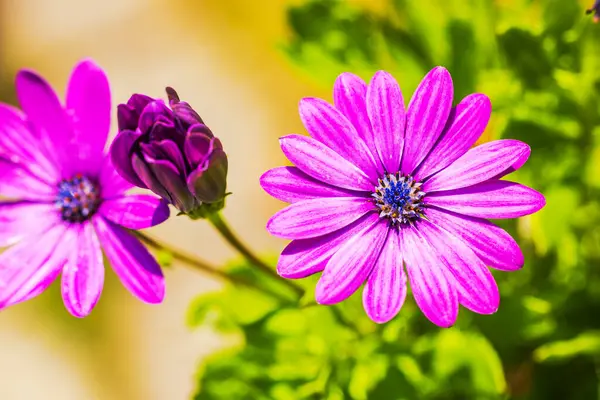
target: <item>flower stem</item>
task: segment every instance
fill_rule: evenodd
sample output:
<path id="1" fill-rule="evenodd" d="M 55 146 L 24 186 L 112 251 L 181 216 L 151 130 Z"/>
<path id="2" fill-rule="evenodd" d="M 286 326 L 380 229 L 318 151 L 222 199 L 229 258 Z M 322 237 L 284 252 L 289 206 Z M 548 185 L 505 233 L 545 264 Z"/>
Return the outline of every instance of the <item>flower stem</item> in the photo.
<path id="1" fill-rule="evenodd" d="M 196 257 L 183 251 L 174 248 L 168 245 L 161 243 L 155 239 L 139 231 L 132 231 L 132 233 L 148 246 L 156 250 L 168 252 L 174 259 L 194 268 L 223 279 L 233 284 L 244 286 L 257 290 L 289 304 L 290 299 L 268 288 L 261 287 L 253 282 L 239 277 L 228 274 L 227 272 L 219 269 Z"/>
<path id="2" fill-rule="evenodd" d="M 288 280 L 282 278 L 267 264 L 257 256 L 236 236 L 219 212 L 208 214 L 207 218 L 212 224 L 230 244 L 233 247 L 249 261 L 263 272 L 287 286 L 300 296 L 304 295 L 304 289 Z"/>

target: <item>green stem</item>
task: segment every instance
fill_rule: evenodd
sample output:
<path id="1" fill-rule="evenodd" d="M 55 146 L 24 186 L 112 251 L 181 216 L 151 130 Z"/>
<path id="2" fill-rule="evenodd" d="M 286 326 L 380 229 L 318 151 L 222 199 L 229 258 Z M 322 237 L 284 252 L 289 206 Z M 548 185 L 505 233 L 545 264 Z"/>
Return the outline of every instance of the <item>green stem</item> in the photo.
<path id="1" fill-rule="evenodd" d="M 254 254 L 235 234 L 223 218 L 219 212 L 208 214 L 207 218 L 212 224 L 230 244 L 233 247 L 249 261 L 263 272 L 287 286 L 300 296 L 304 295 L 304 289 L 290 281 L 282 278 L 267 264 Z"/>
<path id="2" fill-rule="evenodd" d="M 245 286 L 264 293 L 284 302 L 289 303 L 290 299 L 270 289 L 259 286 L 253 282 L 236 276 L 231 275 L 225 271 L 219 269 L 192 255 L 159 242 L 155 239 L 139 231 L 132 231 L 132 233 L 148 246 L 156 250 L 168 252 L 174 259 L 203 272 L 218 277 L 236 285 Z"/>

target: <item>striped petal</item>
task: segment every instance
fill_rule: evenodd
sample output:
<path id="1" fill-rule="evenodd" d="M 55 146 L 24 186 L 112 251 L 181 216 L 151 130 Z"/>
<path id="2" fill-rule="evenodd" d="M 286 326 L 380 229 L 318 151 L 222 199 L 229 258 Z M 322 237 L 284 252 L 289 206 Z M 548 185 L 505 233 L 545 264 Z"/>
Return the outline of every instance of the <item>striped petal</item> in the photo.
<path id="1" fill-rule="evenodd" d="M 457 189 L 478 184 L 494 177 L 516 164 L 522 165 L 523 158 L 527 159 L 530 153 L 530 147 L 526 144 L 517 140 L 505 139 L 485 143 L 470 150 L 445 169 L 436 174 L 424 183 L 423 190 L 428 193 L 438 191 Z"/>
<path id="2" fill-rule="evenodd" d="M 0 204 L 0 247 L 12 245 L 29 236 L 35 235 L 39 233 L 47 230 L 51 227 L 60 223 L 59 213 L 54 204 L 48 203 L 14 202 L 5 202 Z"/>
<path id="3" fill-rule="evenodd" d="M 522 252 L 515 240 L 504 230 L 486 220 L 453 213 L 445 210 L 440 210 L 433 208 L 428 208 L 426 212 L 427 218 L 435 224 L 443 228 L 467 244 L 487 266 L 506 271 L 513 271 L 522 268 L 524 261 L 524 257 Z"/>
<path id="4" fill-rule="evenodd" d="M 147 303 L 161 303 L 165 295 L 165 289 L 164 278 L 159 264 L 143 245 L 131 234 L 101 217 L 93 218 L 93 223 L 107 258 L 116 274 L 127 289 L 139 299 Z"/>
<path id="5" fill-rule="evenodd" d="M 364 141 L 350 121 L 339 111 L 336 108 L 325 101 L 317 98 L 305 98 L 300 101 L 299 110 L 300 115 L 305 127 L 312 137 L 325 145 L 350 162 L 355 165 L 369 177 L 372 181 L 376 181 L 379 174 L 377 170 L 375 159 L 367 147 Z"/>
<path id="6" fill-rule="evenodd" d="M 403 229 L 401 245 L 412 292 L 417 304 L 425 316 L 432 322 L 441 327 L 450 327 L 455 323 L 458 313 L 458 295 L 456 289 L 452 284 L 450 275 L 440 263 L 435 251 L 414 227 Z"/>
<path id="7" fill-rule="evenodd" d="M 283 250 L 277 264 L 277 271 L 282 277 L 294 279 L 303 278 L 323 270 L 330 259 L 341 247 L 344 243 L 359 232 L 376 223 L 379 219 L 378 214 L 372 213 L 365 216 L 345 227 L 329 234 L 309 239 L 294 240 Z"/>
<path id="8" fill-rule="evenodd" d="M 60 175 L 56 166 L 47 155 L 47 149 L 40 148 L 40 144 L 34 136 L 27 122 L 26 118 L 21 111 L 9 105 L 0 103 L 0 157 L 18 164 L 27 169 L 42 180 L 49 182 L 58 182 Z"/>
<path id="9" fill-rule="evenodd" d="M 404 270 L 400 237 L 401 231 L 395 230 L 390 230 L 387 239 L 363 290 L 363 305 L 366 312 L 370 319 L 377 323 L 386 323 L 398 314 L 405 300 L 407 292 L 407 280 Z"/>
<path id="10" fill-rule="evenodd" d="M 416 180 L 421 181 L 448 166 L 468 151 L 473 146 L 484 131 L 489 121 L 491 113 L 491 103 L 488 97 L 482 94 L 475 93 L 465 97 L 451 112 L 446 126 L 439 140 L 430 153 L 419 167 L 414 175 Z"/>
<path id="11" fill-rule="evenodd" d="M 451 274 L 451 281 L 457 291 L 460 303 L 474 312 L 482 314 L 490 314 L 497 311 L 500 299 L 498 288 L 492 275 L 484 264 L 464 242 L 428 221 L 424 220 L 419 224 L 418 231 L 429 244 L 438 266 L 447 269 Z"/>
<path id="12" fill-rule="evenodd" d="M 76 228 L 78 231 L 75 245 L 73 247 L 69 258 L 63 270 L 61 281 L 61 287 L 63 300 L 66 308 L 73 316 L 81 318 L 87 316 L 93 309 L 100 297 L 103 288 L 104 280 L 104 269 L 103 258 L 100 244 L 91 223 L 87 222 Z"/>
<path id="13" fill-rule="evenodd" d="M 267 224 L 267 229 L 272 235 L 287 239 L 306 239 L 324 235 L 345 227 L 373 209 L 373 204 L 368 199 L 351 197 L 334 198 L 305 200 L 292 204 L 273 215 Z"/>
<path id="14" fill-rule="evenodd" d="M 335 105 L 353 125 L 371 152 L 375 152 L 376 148 L 373 136 L 373 132 L 367 110 L 366 105 L 367 85 L 359 76 L 346 72 L 339 75 L 334 84 L 333 96 Z M 380 164 L 377 165 L 379 175 L 383 174 L 384 170 Z M 375 159 L 378 154 L 374 153 Z"/>
<path id="15" fill-rule="evenodd" d="M 111 95 L 108 80 L 103 70 L 91 60 L 84 60 L 75 67 L 71 75 L 68 86 L 66 98 L 66 108 L 72 115 L 73 136 L 68 145 L 67 154 L 70 158 L 71 169 L 68 174 L 82 173 L 87 174 L 97 174 L 102 164 L 104 149 L 110 128 L 111 112 Z"/>
<path id="16" fill-rule="evenodd" d="M 109 200 L 103 202 L 98 212 L 109 220 L 116 224 L 126 228 L 135 230 L 148 228 L 159 224 L 165 221 L 169 217 L 170 213 L 168 203 L 164 200 L 152 195 L 140 194 L 135 194 Z"/>
<path id="17" fill-rule="evenodd" d="M 260 179 L 260 183 L 263 189 L 270 195 L 279 200 L 290 203 L 316 198 L 361 196 L 361 193 L 343 189 L 320 182 L 310 177 L 295 167 L 279 167 L 270 170 L 263 174 Z"/>
<path id="18" fill-rule="evenodd" d="M 508 181 L 489 181 L 466 188 L 434 193 L 425 197 L 425 203 L 439 207 L 457 213 L 479 218 L 492 219 L 517 218 L 534 213 L 545 206 L 545 198 L 541 193 L 520 184 Z"/>
<path id="19" fill-rule="evenodd" d="M 453 93 L 452 80 L 447 70 L 442 67 L 436 67 L 425 76 L 416 90 L 409 104 L 406 119 L 405 145 L 401 170 L 405 174 L 412 174 L 416 167 L 420 164 L 436 143 L 446 124 L 452 107 Z"/>
<path id="20" fill-rule="evenodd" d="M 298 135 L 289 135 L 280 139 L 280 144 L 283 152 L 290 161 L 303 172 L 315 179 L 331 185 L 346 189 L 362 191 L 368 191 L 373 190 L 374 184 L 370 180 L 368 176 L 352 163 L 320 142 L 312 138 Z"/>
<path id="21" fill-rule="evenodd" d="M 0 158 L 0 196 L 12 199 L 17 199 L 39 201 L 53 201 L 57 193 L 57 187 L 47 182 L 43 181 L 37 176 L 31 173 L 31 171 L 19 164 L 16 164 L 4 159 Z"/>
<path id="22" fill-rule="evenodd" d="M 317 303 L 330 305 L 343 301 L 354 293 L 363 283 L 369 275 L 378 258 L 388 233 L 388 223 L 377 223 L 368 227 L 350 239 L 332 256 L 327 265 L 317 284 L 315 294 Z"/>
<path id="23" fill-rule="evenodd" d="M 405 125 L 405 110 L 403 97 L 399 86 L 395 79 L 388 73 L 384 71 L 378 71 L 373 77 L 369 85 L 367 93 L 367 111 L 372 125 L 374 142 L 377 152 L 387 172 L 394 173 L 399 170 L 402 153 L 404 145 Z"/>
<path id="24" fill-rule="evenodd" d="M 75 230 L 66 228 L 64 224 L 58 224 L 39 234 L 30 236 L 4 251 L 0 256 L 0 309 L 33 298 L 45 290 L 56 278 L 65 264 L 70 251 L 77 238 Z"/>

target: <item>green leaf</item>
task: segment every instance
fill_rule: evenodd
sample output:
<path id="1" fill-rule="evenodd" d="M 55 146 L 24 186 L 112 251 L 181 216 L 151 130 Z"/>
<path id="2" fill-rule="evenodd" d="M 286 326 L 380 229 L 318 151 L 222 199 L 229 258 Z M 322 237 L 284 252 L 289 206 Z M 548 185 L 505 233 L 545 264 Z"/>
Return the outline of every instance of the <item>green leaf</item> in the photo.
<path id="1" fill-rule="evenodd" d="M 467 368 L 470 372 L 473 388 L 477 393 L 500 394 L 506 391 L 506 383 L 502 366 L 499 356 L 489 342 L 482 336 L 474 332 L 463 332 L 456 329 L 440 331 L 435 340 L 433 354 L 433 373 L 434 377 L 448 383 L 452 376 L 463 368 Z"/>
<path id="2" fill-rule="evenodd" d="M 352 372 L 348 389 L 353 399 L 360 400 L 368 400 L 368 393 L 382 380 L 386 377 L 389 361 L 388 357 L 383 355 L 373 355 L 368 358 L 356 364 Z"/>
<path id="3" fill-rule="evenodd" d="M 593 139 L 593 147 L 590 152 L 590 156 L 586 163 L 585 180 L 590 186 L 596 188 L 600 188 L 600 128 L 595 128 L 592 133 Z"/>
<path id="4" fill-rule="evenodd" d="M 552 66 L 542 46 L 542 39 L 530 32 L 519 28 L 511 28 L 498 37 L 502 49 L 506 55 L 506 61 L 512 70 L 525 86 L 534 89 L 539 89 L 552 84 Z"/>
<path id="5" fill-rule="evenodd" d="M 577 356 L 583 355 L 596 356 L 600 355 L 600 332 L 596 331 L 588 331 L 590 332 L 585 332 L 572 339 L 547 343 L 537 348 L 534 353 L 535 360 L 539 362 L 562 361 L 570 359 Z"/>
<path id="6" fill-rule="evenodd" d="M 426 392 L 431 390 L 433 384 L 427 376 L 423 372 L 420 366 L 414 357 L 407 355 L 403 355 L 398 357 L 396 361 L 398 369 L 399 369 L 410 383 L 415 387 L 420 388 L 421 391 Z"/>
<path id="7" fill-rule="evenodd" d="M 547 32 L 553 35 L 558 36 L 571 28 L 575 23 L 577 21 L 581 19 L 582 10 L 581 9 L 576 2 L 565 2 L 561 0 L 546 0 L 544 5 L 543 20 L 545 23 Z"/>
<path id="8" fill-rule="evenodd" d="M 453 82 L 460 91 L 455 93 L 456 98 L 462 98 L 475 91 L 477 76 L 473 71 L 477 71 L 476 58 L 471 56 L 476 53 L 476 46 L 473 29 L 471 24 L 465 21 L 454 20 L 449 23 L 447 30 L 452 47 L 448 68 L 452 73 Z"/>
<path id="9" fill-rule="evenodd" d="M 531 220 L 532 238 L 541 254 L 545 254 L 551 249 L 558 246 L 562 246 L 565 235 L 569 231 L 572 218 L 572 210 L 576 209 L 580 203 L 579 194 L 575 189 L 564 185 L 556 185 L 546 190 L 545 195 L 547 203 L 545 207 L 539 212 L 531 216 Z"/>
<path id="10" fill-rule="evenodd" d="M 282 336 L 297 336 L 306 332 L 308 323 L 306 314 L 302 310 L 288 309 L 284 309 L 275 314 L 268 319 L 265 324 L 265 331 Z"/>
<path id="11" fill-rule="evenodd" d="M 211 294 L 199 296 L 194 302 L 188 314 L 188 325 L 193 326 L 198 326 L 206 321 L 211 312 L 221 316 L 221 318 L 216 319 L 215 327 L 224 332 L 230 331 L 231 324 L 240 325 L 249 325 L 259 320 L 277 307 L 279 303 L 270 297 L 259 294 L 253 290 L 242 288 L 238 288 L 232 290 L 225 296 L 218 294 Z"/>

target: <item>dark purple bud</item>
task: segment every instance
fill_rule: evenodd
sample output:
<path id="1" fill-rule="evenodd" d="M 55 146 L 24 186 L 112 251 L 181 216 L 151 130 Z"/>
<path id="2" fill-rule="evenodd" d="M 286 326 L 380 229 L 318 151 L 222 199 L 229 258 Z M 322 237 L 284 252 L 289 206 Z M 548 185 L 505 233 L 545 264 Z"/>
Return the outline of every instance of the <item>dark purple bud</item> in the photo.
<path id="1" fill-rule="evenodd" d="M 147 105 L 155 100 L 145 95 L 135 94 L 128 100 L 127 104 L 120 104 L 118 107 L 118 125 L 119 131 L 127 129 L 132 130 L 136 130 L 140 116 Z"/>
<path id="2" fill-rule="evenodd" d="M 192 108 L 189 104 L 185 102 L 181 102 L 177 93 L 173 88 L 167 86 L 166 90 L 168 97 L 170 106 L 173 111 L 184 126 L 184 129 L 188 129 L 188 127 L 197 124 L 204 124 L 201 118 Z"/>
<path id="3" fill-rule="evenodd" d="M 194 194 L 196 198 L 205 203 L 214 203 L 223 199 L 226 193 L 226 180 L 228 168 L 228 162 L 226 154 L 220 149 L 215 149 L 210 155 L 200 166 L 189 175 L 187 183 L 189 190 Z"/>
<path id="4" fill-rule="evenodd" d="M 199 164 L 206 159 L 207 155 L 211 154 L 213 143 L 212 145 L 214 137 L 208 135 L 202 132 L 194 131 L 189 131 L 184 144 L 184 150 L 186 157 L 189 162 L 192 169 L 196 169 Z"/>
<path id="5" fill-rule="evenodd" d="M 130 130 L 124 130 L 119 132 L 119 133 L 112 143 L 110 153 L 113 165 L 119 174 L 127 181 L 136 186 L 143 188 L 148 188 L 138 175 L 134 169 L 131 161 L 131 157 L 133 154 L 133 149 L 141 134 Z"/>
<path id="6" fill-rule="evenodd" d="M 127 180 L 138 187 L 147 188 L 168 201 L 182 212 L 194 218 L 204 216 L 221 208 L 226 194 L 227 157 L 220 142 L 188 103 L 180 101 L 179 97 L 173 88 L 167 88 L 169 107 L 161 100 L 138 94 L 133 95 L 127 103 L 118 105 L 119 132 L 111 147 L 111 157 L 117 171 Z"/>

